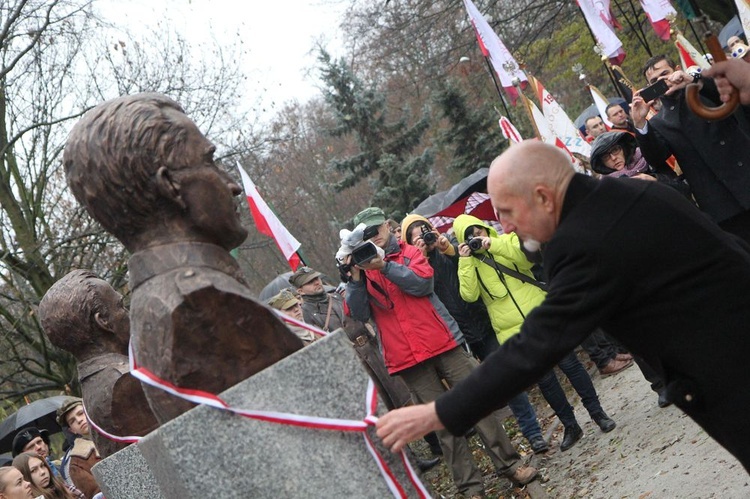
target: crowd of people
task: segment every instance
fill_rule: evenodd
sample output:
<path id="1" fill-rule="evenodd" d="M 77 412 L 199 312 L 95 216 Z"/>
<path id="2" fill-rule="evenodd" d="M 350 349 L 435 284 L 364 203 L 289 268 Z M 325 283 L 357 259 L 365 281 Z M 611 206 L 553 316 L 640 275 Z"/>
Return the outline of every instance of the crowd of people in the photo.
<path id="1" fill-rule="evenodd" d="M 493 162 L 486 185 L 502 229 L 468 215 L 457 216 L 450 233 L 439 233 L 427 218 L 412 214 L 395 223 L 379 207 L 366 207 L 353 218 L 355 228 L 338 254 L 343 285 L 326 287 L 320 272 L 305 266 L 295 270 L 288 285 L 266 303 L 294 320 L 290 329 L 306 347 L 319 339 L 322 332 L 344 329 L 392 411 L 378 420 L 378 435 L 395 451 L 424 435 L 447 464 L 459 493 L 467 497 L 484 496 L 482 477 L 467 444 L 465 434 L 476 431 L 498 473 L 520 486 L 537 478 L 538 470 L 524 463 L 505 431 L 497 410 L 508 404 L 534 453 L 547 452 L 552 443 L 545 440 L 526 392 L 535 382 L 565 429 L 559 449 L 568 451 L 584 433 L 552 367 L 557 366 L 570 381 L 592 420 L 606 434 L 617 427 L 600 403 L 590 377 L 572 350 L 582 344 L 605 376 L 637 364 L 659 395 L 659 405 L 676 404 L 748 467 L 747 430 L 741 418 L 750 401 L 743 389 L 750 343 L 743 333 L 750 309 L 744 278 L 750 278 L 750 126 L 746 105 L 750 103 L 750 67 L 740 60 L 717 64 L 700 78 L 690 75 L 665 56 L 655 56 L 644 63 L 644 83 L 667 82 L 667 93 L 647 103 L 636 91 L 628 108 L 615 104 L 607 108 L 610 131 L 599 116 L 586 121 L 586 130 L 592 139 L 591 164 L 595 177 L 575 173 L 568 158 L 553 146 L 528 141 L 512 147 Z M 58 461 L 51 456 L 47 431 L 25 427 L 13 440 L 13 467 L 0 467 L 0 499 L 36 497 L 94 498 L 101 494 L 90 469 L 101 457 L 93 441 L 81 399 L 73 399 L 58 410 L 58 422 L 69 434 L 65 454 Z M 697 82 L 704 103 L 717 106 L 738 90 L 743 104 L 722 120 L 699 119 L 686 105 L 684 88 Z M 368 244 L 375 248 L 366 260 L 354 260 L 354 250 Z M 436 458 L 419 467 L 435 466 Z M 107 331 L 117 329 L 105 321 Z"/>

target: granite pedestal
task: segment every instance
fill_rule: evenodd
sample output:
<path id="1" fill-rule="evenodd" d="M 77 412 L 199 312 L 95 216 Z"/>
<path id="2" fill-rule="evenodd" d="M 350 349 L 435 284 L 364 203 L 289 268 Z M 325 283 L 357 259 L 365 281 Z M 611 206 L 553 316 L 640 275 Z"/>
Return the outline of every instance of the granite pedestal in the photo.
<path id="1" fill-rule="evenodd" d="M 119 499 L 135 497 L 194 498 L 219 497 L 225 498 L 276 497 L 324 498 L 349 497 L 381 499 L 392 495 L 365 444 L 362 433 L 310 429 L 247 419 L 218 409 L 200 406 L 167 423 L 141 440 L 137 445 L 116 453 L 95 467 L 94 472 L 103 485 L 107 499 Z M 368 378 L 344 332 L 336 332 L 297 352 L 222 393 L 221 397 L 230 405 L 244 409 L 263 410 L 359 421 L 366 415 L 366 393 Z M 382 446 L 371 428 L 369 434 L 401 485 L 411 498 L 417 496 L 399 459 Z M 134 495 L 129 491 L 130 481 L 144 482 L 154 493 Z M 140 458 L 149 466 L 145 473 L 138 473 L 131 463 L 141 463 Z M 379 414 L 386 409 L 379 403 Z M 156 495 L 154 484 L 162 495 Z"/>

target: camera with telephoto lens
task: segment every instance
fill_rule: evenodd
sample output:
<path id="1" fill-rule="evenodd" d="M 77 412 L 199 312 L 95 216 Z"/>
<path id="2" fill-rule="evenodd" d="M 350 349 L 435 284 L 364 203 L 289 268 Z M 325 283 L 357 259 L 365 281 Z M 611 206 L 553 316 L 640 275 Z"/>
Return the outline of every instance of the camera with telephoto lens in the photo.
<path id="1" fill-rule="evenodd" d="M 481 237 L 470 236 L 465 240 L 470 249 L 473 254 L 483 249 L 483 242 Z"/>
<path id="2" fill-rule="evenodd" d="M 421 225 L 421 237 L 423 241 L 426 245 L 431 245 L 437 243 L 438 236 L 431 231 L 426 225 Z"/>

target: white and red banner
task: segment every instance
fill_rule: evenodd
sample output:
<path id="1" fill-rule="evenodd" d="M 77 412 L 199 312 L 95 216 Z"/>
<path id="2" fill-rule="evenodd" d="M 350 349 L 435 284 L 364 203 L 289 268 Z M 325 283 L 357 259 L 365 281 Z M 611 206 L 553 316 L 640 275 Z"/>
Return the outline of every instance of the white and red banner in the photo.
<path id="1" fill-rule="evenodd" d="M 511 101 L 514 105 L 518 97 L 518 92 L 513 84 L 513 79 L 517 78 L 522 82 L 526 82 L 525 75 L 509 51 L 471 0 L 463 0 L 483 55 L 488 58 L 503 87 L 509 95 Z M 511 73 L 507 68 L 515 68 L 515 73 Z"/>
<path id="2" fill-rule="evenodd" d="M 301 245 L 282 224 L 260 195 L 255 185 L 247 173 L 241 165 L 237 164 L 242 181 L 248 204 L 256 226 L 257 230 L 263 234 L 273 238 L 284 256 L 287 260 L 292 270 L 296 270 L 301 262 L 297 252 Z"/>
<path id="3" fill-rule="evenodd" d="M 599 113 L 599 115 L 609 130 L 613 125 L 607 116 L 606 109 L 609 104 L 608 100 L 601 92 L 598 88 L 593 85 L 589 85 L 589 89 L 593 100 Z"/>
<path id="4" fill-rule="evenodd" d="M 697 66 L 703 69 L 707 69 L 711 66 L 702 55 L 681 33 L 677 33 L 676 38 L 674 42 L 678 49 L 680 55 L 681 65 L 683 70 L 686 70 L 692 66 Z"/>
<path id="5" fill-rule="evenodd" d="M 669 0 L 640 0 L 641 5 L 658 37 L 665 41 L 670 40 L 670 26 L 667 18 L 671 15 L 678 15 Z"/>
<path id="6" fill-rule="evenodd" d="M 614 30 L 621 28 L 612 15 L 610 8 L 610 0 L 576 0 L 583 14 L 585 19 L 598 43 L 602 48 L 603 52 L 610 60 L 614 64 L 620 65 L 626 56 L 621 43 Z"/>
<path id="7" fill-rule="evenodd" d="M 550 129 L 563 143 L 568 151 L 580 154 L 588 158 L 591 152 L 591 146 L 585 139 L 581 133 L 559 104 L 537 79 L 532 76 L 526 75 L 532 85 L 539 101 L 541 104 L 543 114 L 547 121 Z"/>
<path id="8" fill-rule="evenodd" d="M 519 143 L 523 141 L 523 139 L 519 132 L 509 119 L 504 116 L 501 116 L 499 123 L 503 136 L 508 140 L 514 143 Z"/>

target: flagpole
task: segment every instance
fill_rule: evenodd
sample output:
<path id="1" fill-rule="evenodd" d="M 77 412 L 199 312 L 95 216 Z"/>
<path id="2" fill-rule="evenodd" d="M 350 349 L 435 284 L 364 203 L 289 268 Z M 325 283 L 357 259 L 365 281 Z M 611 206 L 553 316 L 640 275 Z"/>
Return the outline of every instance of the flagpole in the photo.
<path id="1" fill-rule="evenodd" d="M 484 56 L 484 59 L 487 65 L 488 69 L 493 81 L 495 87 L 497 91 L 504 109 L 508 118 L 512 120 L 512 116 L 506 104 L 501 90 L 498 82 L 493 68 L 487 56 Z"/>

